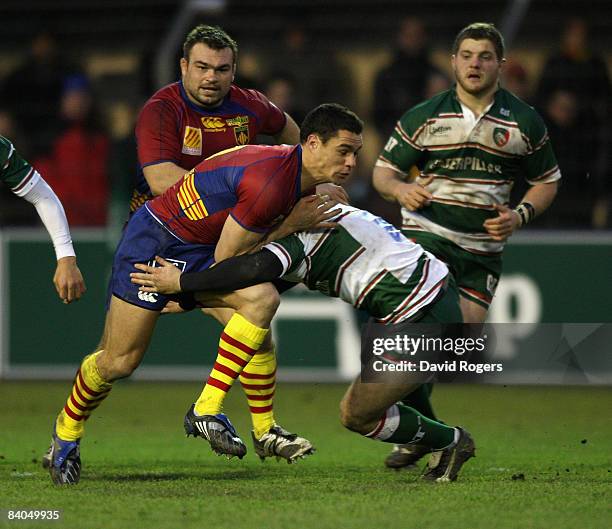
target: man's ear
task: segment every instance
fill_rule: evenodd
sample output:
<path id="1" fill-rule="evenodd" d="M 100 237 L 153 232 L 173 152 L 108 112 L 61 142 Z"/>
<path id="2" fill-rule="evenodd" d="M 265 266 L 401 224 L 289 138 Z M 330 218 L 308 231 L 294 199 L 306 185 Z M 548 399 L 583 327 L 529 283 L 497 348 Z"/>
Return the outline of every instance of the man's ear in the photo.
<path id="1" fill-rule="evenodd" d="M 317 150 L 321 144 L 322 144 L 321 139 L 317 134 L 313 133 L 307 137 L 306 143 L 310 150 L 313 151 Z"/>
<path id="2" fill-rule="evenodd" d="M 185 76 L 187 71 L 188 65 L 188 60 L 183 57 L 180 60 L 180 65 L 182 76 Z"/>

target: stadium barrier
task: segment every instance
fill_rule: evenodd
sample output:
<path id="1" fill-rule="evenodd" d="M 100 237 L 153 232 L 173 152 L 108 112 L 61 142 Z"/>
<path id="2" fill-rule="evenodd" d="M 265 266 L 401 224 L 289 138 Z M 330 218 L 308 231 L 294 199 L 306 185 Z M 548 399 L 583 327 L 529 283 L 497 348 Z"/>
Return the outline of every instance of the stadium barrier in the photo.
<path id="1" fill-rule="evenodd" d="M 85 277 L 88 290 L 82 301 L 65 306 L 58 299 L 51 281 L 54 271 L 53 252 L 46 233 L 41 230 L 12 229 L 0 231 L 0 379 L 69 379 L 84 354 L 92 351 L 100 338 L 105 310 L 106 284 L 109 276 L 113 250 L 106 230 L 75 230 L 73 234 L 80 267 Z M 513 360 L 516 369 L 525 373 L 534 368 L 530 362 L 540 354 L 547 354 L 529 338 L 539 322 L 581 324 L 612 322 L 610 303 L 612 296 L 612 234 L 531 232 L 515 236 L 505 252 L 504 271 L 490 315 L 490 321 L 532 325 L 504 325 L 504 336 L 498 342 L 502 357 Z M 298 287 L 285 294 L 274 327 L 279 363 L 279 379 L 287 381 L 331 381 L 348 380 L 359 372 L 360 339 L 355 309 L 339 301 Z M 207 375 L 216 353 L 220 327 L 216 322 L 195 312 L 190 314 L 162 316 L 142 366 L 134 374 L 133 379 L 160 380 L 203 380 Z M 606 384 L 612 383 L 612 355 L 602 350 L 595 367 L 598 376 L 586 381 Z M 584 382 L 579 359 L 566 356 L 565 372 L 578 368 L 574 376 L 564 379 L 568 384 Z M 557 381 L 541 372 L 537 381 Z M 492 379 L 486 381 L 508 383 L 514 379 Z M 515 382 L 534 382 L 520 377 Z"/>

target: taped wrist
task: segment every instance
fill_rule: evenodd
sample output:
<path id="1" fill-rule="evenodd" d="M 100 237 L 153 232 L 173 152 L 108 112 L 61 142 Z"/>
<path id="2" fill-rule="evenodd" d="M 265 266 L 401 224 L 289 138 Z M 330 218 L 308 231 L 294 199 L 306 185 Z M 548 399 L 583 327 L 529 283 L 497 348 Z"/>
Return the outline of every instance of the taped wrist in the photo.
<path id="1" fill-rule="evenodd" d="M 523 226 L 527 224 L 532 221 L 535 216 L 535 208 L 531 203 L 527 202 L 522 202 L 513 210 L 518 213 L 520 220 L 520 225 Z"/>

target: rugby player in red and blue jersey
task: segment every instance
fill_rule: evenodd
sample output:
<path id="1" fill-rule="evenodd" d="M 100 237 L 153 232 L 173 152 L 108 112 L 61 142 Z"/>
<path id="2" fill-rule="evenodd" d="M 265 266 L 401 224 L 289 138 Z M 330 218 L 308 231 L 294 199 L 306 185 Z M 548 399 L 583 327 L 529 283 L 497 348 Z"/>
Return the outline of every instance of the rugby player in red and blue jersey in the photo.
<path id="1" fill-rule="evenodd" d="M 132 212 L 139 208 L 145 201 L 164 192 L 204 159 L 226 149 L 255 142 L 258 134 L 271 135 L 276 142 L 294 145 L 299 143 L 299 129 L 291 117 L 280 110 L 258 91 L 242 89 L 233 84 L 238 50 L 236 42 L 220 28 L 200 25 L 189 32 L 183 45 L 183 57 L 180 62 L 182 80 L 164 87 L 150 98 L 139 115 L 136 132 L 140 170 L 130 205 Z M 259 438 L 275 424 L 273 402 L 276 368 L 276 353 L 271 333 L 241 375 L 240 379 L 246 395 L 255 434 Z M 324 184 L 317 191 L 344 202 L 349 201 L 342 187 Z M 204 308 L 204 312 L 215 317 L 224 327 L 234 313 L 231 309 Z M 267 397 L 263 398 L 260 389 L 265 386 Z"/>
<path id="2" fill-rule="evenodd" d="M 55 484 L 77 483 L 80 477 L 80 440 L 84 432 L 84 422 L 110 391 L 115 380 L 129 376 L 141 362 L 161 311 L 169 298 L 139 290 L 129 279 L 136 263 L 153 262 L 158 255 L 173 263 L 185 272 L 202 270 L 227 257 L 247 252 L 260 243 L 315 225 L 334 216 L 339 210 L 328 211 L 327 198 L 314 196 L 309 199 L 322 207 L 307 225 L 292 224 L 290 215 L 278 228 L 275 223 L 288 214 L 300 197 L 312 192 L 317 184 L 325 182 L 342 183 L 350 176 L 362 145 L 362 123 L 356 115 L 340 105 L 326 104 L 315 108 L 303 121 L 298 146 L 245 146 L 221 153 L 199 164 L 164 194 L 137 211 L 128 223 L 115 255 L 110 286 L 111 297 L 105 323 L 103 347 L 83 360 L 66 403 L 55 422 L 50 457 L 50 474 Z M 222 331 L 217 361 L 204 390 L 185 416 L 186 433 L 207 439 L 216 452 L 243 457 L 246 447 L 227 418 L 215 407 L 259 349 L 269 331 L 267 326 L 278 306 L 279 296 L 275 287 L 268 283 L 231 293 L 212 292 L 204 304 L 231 308 L 236 311 Z M 275 426 L 256 440 L 256 452 L 262 457 L 280 455 L 290 462 L 313 451 L 311 443 L 293 443 L 299 437 Z M 268 399 L 273 388 L 262 387 L 261 400 Z M 280 452 L 283 446 L 293 447 L 288 452 Z"/>
<path id="3" fill-rule="evenodd" d="M 299 143 L 299 128 L 290 116 L 278 108 L 257 90 L 243 89 L 233 84 L 238 50 L 236 42 L 220 28 L 200 25 L 188 34 L 183 45 L 183 57 L 180 62 L 181 80 L 159 90 L 147 101 L 140 113 L 136 127 L 136 135 L 140 168 L 129 209 L 133 212 L 147 200 L 162 193 L 196 165 L 213 154 L 232 147 L 255 143 L 258 134 L 272 135 L 277 143 L 295 144 Z"/>

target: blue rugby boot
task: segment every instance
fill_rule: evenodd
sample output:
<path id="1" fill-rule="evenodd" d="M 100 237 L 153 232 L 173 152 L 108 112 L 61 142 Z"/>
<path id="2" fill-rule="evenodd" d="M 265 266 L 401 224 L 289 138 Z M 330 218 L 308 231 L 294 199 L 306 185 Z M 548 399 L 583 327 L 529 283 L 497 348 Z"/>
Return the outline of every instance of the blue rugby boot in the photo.
<path id="1" fill-rule="evenodd" d="M 72 441 L 65 441 L 59 438 L 54 430 L 48 460 L 48 467 L 51 478 L 55 485 L 77 484 L 80 479 L 81 466 L 80 451 L 80 440 Z M 46 466 L 44 458 L 43 459 L 43 466 Z"/>
<path id="2" fill-rule="evenodd" d="M 188 411 L 184 419 L 184 426 L 187 436 L 201 437 L 208 441 L 213 451 L 219 455 L 226 455 L 229 459 L 234 456 L 242 459 L 247 451 L 246 446 L 237 433 L 234 427 L 227 416 L 221 413 L 214 415 L 206 415 L 200 416 L 196 415 L 193 404 Z"/>

